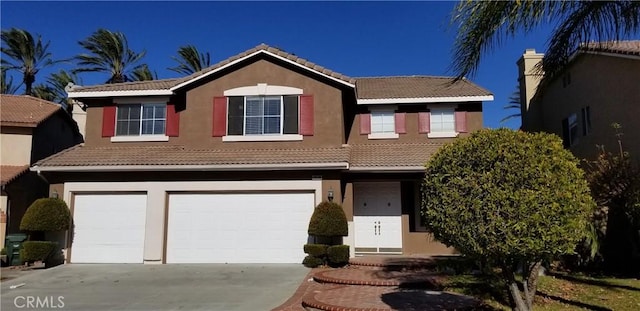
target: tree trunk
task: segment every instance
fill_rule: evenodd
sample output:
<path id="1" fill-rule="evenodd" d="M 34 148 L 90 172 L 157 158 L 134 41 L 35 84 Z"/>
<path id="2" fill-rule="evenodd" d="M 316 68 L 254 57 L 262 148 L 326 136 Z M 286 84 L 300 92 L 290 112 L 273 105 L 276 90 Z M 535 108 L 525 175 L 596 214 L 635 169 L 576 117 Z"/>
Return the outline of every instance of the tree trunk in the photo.
<path id="1" fill-rule="evenodd" d="M 525 279 L 523 279 L 527 287 L 528 291 L 526 297 L 525 297 L 528 308 L 532 310 L 533 308 L 533 301 L 536 294 L 539 276 L 539 271 L 541 266 L 541 262 L 537 261 L 525 268 L 527 269 L 528 273 Z"/>
<path id="2" fill-rule="evenodd" d="M 529 311 L 531 310 L 527 305 L 523 299 L 515 277 L 514 269 L 506 266 L 508 265 L 503 265 L 502 270 L 503 268 L 503 275 L 505 279 L 511 299 L 512 303 L 512 309 L 516 311 Z"/>

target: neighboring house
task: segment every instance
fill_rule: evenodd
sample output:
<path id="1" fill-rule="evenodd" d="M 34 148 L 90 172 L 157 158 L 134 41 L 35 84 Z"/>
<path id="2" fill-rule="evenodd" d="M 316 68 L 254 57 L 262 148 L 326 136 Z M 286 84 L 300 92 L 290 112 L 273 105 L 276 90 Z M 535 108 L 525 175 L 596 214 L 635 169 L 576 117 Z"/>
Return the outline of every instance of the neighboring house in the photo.
<path id="1" fill-rule="evenodd" d="M 0 236 L 4 245 L 4 234 L 18 233 L 20 221 L 27 207 L 36 199 L 46 197 L 49 192 L 46 180 L 29 171 L 29 166 L 37 161 L 82 142 L 82 137 L 78 131 L 77 125 L 67 113 L 57 104 L 26 95 L 19 96 L 1 94 L 0 99 L 0 143 L 1 147 L 0 156 L 1 193 L 0 212 L 7 221 L 0 230 Z"/>
<path id="2" fill-rule="evenodd" d="M 342 204 L 349 223 L 349 235 L 344 240 L 355 254 L 450 254 L 452 250 L 433 240 L 419 219 L 419 187 L 423 177 L 424 165 L 443 143 L 482 128 L 482 102 L 494 99 L 490 92 L 466 80 L 454 82 L 452 78 L 415 76 L 399 77 L 350 78 L 273 47 L 261 45 L 184 78 L 71 88 L 68 96 L 86 105 L 86 142 L 38 162 L 32 169 L 45 176 L 71 206 L 75 227 L 67 254 L 69 262 L 188 263 L 228 262 L 299 263 L 304 257 L 302 246 L 308 241 L 307 226 L 314 207 L 325 199 Z"/>
<path id="3" fill-rule="evenodd" d="M 524 131 L 543 131 L 557 134 L 563 138 L 565 146 L 581 159 L 594 159 L 599 151 L 597 145 L 604 146 L 607 151 L 617 153 L 619 149 L 616 134 L 611 124 L 618 123 L 622 125 L 624 150 L 629 152 L 636 161 L 640 160 L 640 124 L 637 119 L 640 114 L 640 40 L 582 44 L 572 57 L 566 69 L 552 77 L 547 77 L 541 82 L 540 75 L 536 75 L 534 68 L 544 55 L 528 49 L 518 62 L 519 70 L 523 126 Z"/>

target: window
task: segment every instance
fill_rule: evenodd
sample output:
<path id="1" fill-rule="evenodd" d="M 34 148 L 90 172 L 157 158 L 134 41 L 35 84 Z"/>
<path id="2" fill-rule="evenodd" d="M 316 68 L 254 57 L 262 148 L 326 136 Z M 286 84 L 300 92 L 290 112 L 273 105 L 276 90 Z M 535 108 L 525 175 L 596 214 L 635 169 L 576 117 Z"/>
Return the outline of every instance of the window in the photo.
<path id="1" fill-rule="evenodd" d="M 121 104 L 117 106 L 116 128 L 115 135 L 118 136 L 130 136 L 153 135 L 165 135 L 166 119 L 166 104 L 162 103 L 145 103 L 143 104 Z"/>
<path id="2" fill-rule="evenodd" d="M 431 108 L 430 111 L 430 129 L 431 133 L 455 133 L 455 113 L 453 108 Z"/>
<path id="3" fill-rule="evenodd" d="M 582 125 L 583 135 L 588 135 L 591 131 L 591 121 L 590 108 L 591 107 L 587 106 L 581 109 L 582 121 Z"/>
<path id="4" fill-rule="evenodd" d="M 395 133 L 395 112 L 386 110 L 388 111 L 371 111 L 371 134 Z"/>
<path id="5" fill-rule="evenodd" d="M 298 134 L 299 116 L 298 96 L 233 96 L 228 98 L 228 122 L 227 135 L 245 135 L 243 136 Z"/>
<path id="6" fill-rule="evenodd" d="M 569 117 L 562 120 L 562 130 L 563 144 L 565 148 L 572 146 L 577 143 L 578 137 L 578 131 L 577 117 L 575 113 L 572 113 Z"/>

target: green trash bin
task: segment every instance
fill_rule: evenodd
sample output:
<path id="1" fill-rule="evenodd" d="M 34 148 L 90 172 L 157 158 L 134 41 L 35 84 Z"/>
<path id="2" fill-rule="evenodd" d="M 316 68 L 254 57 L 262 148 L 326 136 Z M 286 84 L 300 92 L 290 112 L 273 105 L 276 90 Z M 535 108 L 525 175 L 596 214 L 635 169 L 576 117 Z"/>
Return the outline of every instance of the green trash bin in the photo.
<path id="1" fill-rule="evenodd" d="M 20 234 L 10 234 L 6 236 L 5 243 L 6 250 L 7 256 L 7 262 L 13 266 L 22 264 L 20 261 L 20 251 L 22 247 L 22 243 L 27 239 L 27 235 L 19 233 Z"/>

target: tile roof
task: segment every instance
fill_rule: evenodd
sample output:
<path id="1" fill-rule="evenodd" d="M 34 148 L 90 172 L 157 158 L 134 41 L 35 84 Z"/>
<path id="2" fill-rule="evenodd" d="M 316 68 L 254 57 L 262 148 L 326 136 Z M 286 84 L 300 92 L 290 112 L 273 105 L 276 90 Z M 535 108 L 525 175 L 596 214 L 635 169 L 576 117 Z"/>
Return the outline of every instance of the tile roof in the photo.
<path id="1" fill-rule="evenodd" d="M 627 55 L 631 55 L 640 56 L 640 40 L 631 40 L 627 41 L 618 41 L 596 42 L 585 43 L 580 45 L 579 49 L 583 51 L 605 52 L 609 53 L 613 53 Z"/>
<path id="2" fill-rule="evenodd" d="M 0 124 L 7 126 L 32 127 L 36 127 L 40 123 L 45 120 L 58 111 L 62 109 L 60 105 L 27 95 L 12 95 L 2 94 L 0 97 Z"/>
<path id="3" fill-rule="evenodd" d="M 0 168 L 0 185 L 3 186 L 9 183 L 14 180 L 21 175 L 29 170 L 29 166 L 27 165 L 23 166 L 19 166 L 1 165 Z"/>
<path id="4" fill-rule="evenodd" d="M 75 92 L 89 92 L 112 91 L 156 90 L 166 90 L 183 83 L 199 77 L 224 66 L 230 63 L 259 51 L 266 51 L 277 55 L 297 63 L 308 68 L 332 77 L 352 84 L 355 83 L 355 79 L 346 76 L 321 66 L 280 49 L 264 44 L 260 45 L 230 57 L 202 70 L 182 78 L 132 82 L 99 85 L 93 86 L 77 86 L 72 90 Z"/>
<path id="5" fill-rule="evenodd" d="M 366 167 L 370 168 L 373 167 L 413 167 L 424 166 L 427 162 L 443 145 L 442 143 L 401 143 L 397 144 L 373 144 L 351 145 L 350 168 Z"/>
<path id="6" fill-rule="evenodd" d="M 93 86 L 76 86 L 71 90 L 74 92 L 89 92 L 112 91 L 127 91 L 150 90 L 167 90 L 175 85 L 177 81 L 179 81 L 182 79 L 164 79 L 160 80 L 142 81 L 120 83 L 108 84 L 97 85 Z"/>
<path id="7" fill-rule="evenodd" d="M 78 145 L 40 161 L 35 165 L 40 167 L 63 166 L 147 166 L 182 165 L 232 165 L 255 164 L 283 164 L 306 163 L 326 163 L 349 162 L 348 149 L 344 148 L 277 149 L 192 149 L 181 146 L 139 146 L 117 147 L 87 147 L 83 145 Z"/>
<path id="8" fill-rule="evenodd" d="M 423 76 L 392 76 L 388 77 L 364 77 L 356 79 L 357 99 L 409 98 L 444 97 L 477 96 L 485 96 L 492 95 L 492 93 L 481 87 L 465 79 L 455 81 L 455 77 Z"/>

